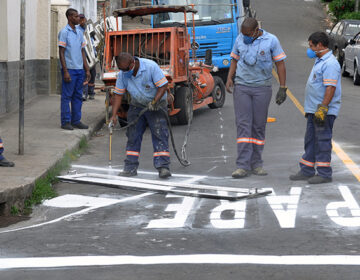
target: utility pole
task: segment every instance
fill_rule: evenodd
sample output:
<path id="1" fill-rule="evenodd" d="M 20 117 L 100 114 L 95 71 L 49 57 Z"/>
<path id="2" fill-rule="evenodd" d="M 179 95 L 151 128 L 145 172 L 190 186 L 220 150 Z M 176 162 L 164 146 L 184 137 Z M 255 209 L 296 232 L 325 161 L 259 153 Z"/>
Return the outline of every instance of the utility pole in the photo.
<path id="1" fill-rule="evenodd" d="M 355 0 L 355 12 L 358 12 L 359 10 L 359 4 L 360 0 Z"/>
<path id="2" fill-rule="evenodd" d="M 23 155 L 24 153 L 24 95 L 25 73 L 25 0 L 21 0 L 21 7 L 20 30 L 20 58 L 19 81 L 19 155 Z"/>

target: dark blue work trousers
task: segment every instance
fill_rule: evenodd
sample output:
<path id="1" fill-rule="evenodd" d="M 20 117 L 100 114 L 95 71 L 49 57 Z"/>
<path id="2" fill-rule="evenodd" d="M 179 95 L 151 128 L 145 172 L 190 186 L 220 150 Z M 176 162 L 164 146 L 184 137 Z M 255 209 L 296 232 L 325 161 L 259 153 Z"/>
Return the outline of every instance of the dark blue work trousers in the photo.
<path id="1" fill-rule="evenodd" d="M 154 153 L 153 164 L 156 169 L 163 167 L 169 169 L 170 161 L 170 156 L 168 142 L 169 133 L 167 123 L 163 112 L 159 110 L 157 111 L 148 111 L 140 117 L 136 124 L 128 128 L 127 133 L 128 139 L 126 149 L 126 155 L 124 171 L 131 171 L 137 169 L 139 165 L 139 159 L 142 139 L 147 125 L 149 126 L 151 133 Z M 143 108 L 131 105 L 129 107 L 127 118 L 129 123 L 136 119 Z"/>
<path id="2" fill-rule="evenodd" d="M 332 131 L 334 123 L 336 116 L 332 115 L 328 115 L 324 126 L 320 126 L 314 122 L 314 114 L 307 113 L 307 125 L 304 144 L 304 148 L 305 152 L 300 162 L 300 167 L 303 174 L 307 176 L 313 176 L 317 172 L 319 176 L 328 178 L 332 178 L 332 169 L 330 165 L 331 161 L 332 141 Z"/>
<path id="3" fill-rule="evenodd" d="M 252 87 L 240 85 L 235 85 L 233 96 L 237 131 L 237 149 L 238 153 L 236 162 L 237 168 L 248 170 L 263 166 L 262 153 L 265 143 L 265 130 L 267 121 L 268 109 L 272 94 L 272 90 L 271 86 L 256 87 Z"/>
<path id="4" fill-rule="evenodd" d="M 3 154 L 4 149 L 2 140 L 0 137 L 0 160 L 3 160 L 4 158 L 2 154 Z"/>
<path id="5" fill-rule="evenodd" d="M 68 83 L 64 81 L 64 74 L 62 70 L 62 84 L 61 107 L 61 124 L 64 125 L 67 123 L 78 124 L 81 119 L 82 97 L 83 86 L 84 76 L 84 70 L 80 69 L 68 69 L 71 78 L 71 82 Z M 71 111 L 70 108 L 70 103 L 71 105 Z"/>

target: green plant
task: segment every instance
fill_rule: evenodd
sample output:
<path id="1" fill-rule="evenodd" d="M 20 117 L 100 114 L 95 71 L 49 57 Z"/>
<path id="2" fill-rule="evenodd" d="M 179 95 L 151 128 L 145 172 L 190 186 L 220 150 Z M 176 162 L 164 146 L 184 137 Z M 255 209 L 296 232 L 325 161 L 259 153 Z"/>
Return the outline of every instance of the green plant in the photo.
<path id="1" fill-rule="evenodd" d="M 346 13 L 341 16 L 341 19 L 353 19 L 360 20 L 360 12 L 348 12 L 350 13 Z"/>
<path id="2" fill-rule="evenodd" d="M 344 14 L 349 13 L 354 11 L 355 5 L 355 1 L 353 0 L 334 0 L 330 3 L 329 4 L 329 9 L 333 14 L 337 20 L 340 20 L 343 16 Z"/>
<path id="3" fill-rule="evenodd" d="M 20 211 L 19 210 L 15 205 L 11 206 L 10 212 L 11 214 L 12 215 L 14 216 L 18 215 Z"/>

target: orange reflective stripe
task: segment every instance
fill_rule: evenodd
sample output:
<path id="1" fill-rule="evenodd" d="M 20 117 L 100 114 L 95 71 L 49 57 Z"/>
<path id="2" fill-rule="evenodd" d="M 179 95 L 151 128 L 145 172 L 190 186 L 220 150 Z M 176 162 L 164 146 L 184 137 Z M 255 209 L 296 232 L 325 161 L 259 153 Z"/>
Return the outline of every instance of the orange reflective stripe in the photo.
<path id="1" fill-rule="evenodd" d="M 287 56 L 285 54 L 283 51 L 282 53 L 274 57 L 273 58 L 274 62 L 275 61 L 279 60 Z"/>
<path id="2" fill-rule="evenodd" d="M 237 138 L 237 143 L 250 143 L 258 145 L 265 145 L 265 140 L 261 140 L 253 138 L 241 137 L 243 138 Z"/>
<path id="3" fill-rule="evenodd" d="M 316 165 L 322 167 L 329 167 L 330 166 L 330 162 L 316 162 Z"/>
<path id="4" fill-rule="evenodd" d="M 163 152 L 156 152 L 152 155 L 155 157 L 163 156 L 167 156 L 170 157 L 170 153 L 166 151 L 161 151 Z"/>
<path id="5" fill-rule="evenodd" d="M 86 46 L 86 45 L 85 41 L 82 45 L 82 47 Z"/>
<path id="6" fill-rule="evenodd" d="M 333 79 L 323 79 L 323 81 L 328 81 L 337 82 L 337 80 Z"/>
<path id="7" fill-rule="evenodd" d="M 114 92 L 117 93 L 125 93 L 126 89 L 122 89 L 115 87 Z"/>
<path id="8" fill-rule="evenodd" d="M 163 78 L 157 82 L 155 82 L 155 85 L 158 86 L 167 81 L 166 77 Z"/>
<path id="9" fill-rule="evenodd" d="M 305 165 L 310 167 L 314 167 L 315 165 L 315 163 L 307 161 L 303 159 L 301 159 L 300 162 L 301 163 Z"/>
<path id="10" fill-rule="evenodd" d="M 230 57 L 235 58 L 233 59 L 239 60 L 240 58 L 240 56 L 235 54 L 236 53 L 231 52 Z"/>
<path id="11" fill-rule="evenodd" d="M 61 46 L 65 46 L 64 47 L 67 45 L 66 42 L 59 41 L 59 43 L 57 43 Z"/>
<path id="12" fill-rule="evenodd" d="M 139 158 L 140 153 L 136 151 L 128 151 L 127 150 L 126 155 L 133 156 L 138 156 Z"/>

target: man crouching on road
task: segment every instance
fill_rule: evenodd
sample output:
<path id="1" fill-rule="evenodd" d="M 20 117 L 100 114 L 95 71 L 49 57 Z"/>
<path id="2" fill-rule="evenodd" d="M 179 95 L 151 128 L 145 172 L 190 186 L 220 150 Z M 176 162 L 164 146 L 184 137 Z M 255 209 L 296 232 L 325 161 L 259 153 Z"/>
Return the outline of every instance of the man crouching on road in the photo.
<path id="1" fill-rule="evenodd" d="M 286 77 L 285 60 L 286 56 L 276 36 L 265 31 L 259 28 L 258 23 L 255 18 L 246 18 L 242 24 L 241 29 L 241 33 L 237 38 L 232 50 L 231 55 L 232 59 L 226 84 L 227 91 L 231 93 L 235 81 L 235 86 L 233 95 L 237 132 L 237 147 L 238 153 L 236 162 L 237 168 L 231 175 L 235 178 L 242 178 L 250 175 L 250 173 L 261 176 L 267 175 L 267 173 L 263 168 L 262 153 L 265 143 L 265 131 L 269 106 L 272 94 L 272 76 L 273 62 L 275 62 L 280 83 L 280 87 L 276 96 L 276 102 L 279 106 L 286 100 Z"/>
<path id="2" fill-rule="evenodd" d="M 127 133 L 128 139 L 126 149 L 126 156 L 124 169 L 119 175 L 128 177 L 137 175 L 137 169 L 139 165 L 139 159 L 142 139 L 147 123 L 151 131 L 154 154 L 153 164 L 158 171 L 160 178 L 166 178 L 172 175 L 169 170 L 170 160 L 170 156 L 168 144 L 168 139 L 169 135 L 166 118 L 161 109 L 167 111 L 167 104 L 166 93 L 168 81 L 159 67 L 154 61 L 142 58 L 133 57 L 130 53 L 120 53 L 117 58 L 117 66 L 121 70 L 118 75 L 114 92 L 115 96 L 112 106 L 112 121 L 115 126 L 117 119 L 117 113 L 121 105 L 123 95 L 127 90 L 130 95 L 131 99 L 127 117 L 129 123 L 137 119 L 141 111 L 147 107 L 148 109 L 139 119 L 136 124 L 128 128 Z"/>
<path id="3" fill-rule="evenodd" d="M 340 108 L 341 98 L 341 70 L 338 62 L 332 52 L 328 47 L 329 43 L 329 39 L 326 33 L 322 32 L 316 32 L 311 34 L 308 40 L 310 48 L 306 51 L 309 58 L 316 58 L 315 63 L 308 79 L 305 91 L 305 102 L 304 106 L 307 123 L 304 145 L 305 152 L 299 163 L 301 170 L 296 174 L 290 176 L 290 180 L 306 180 L 311 184 L 327 183 L 332 181 L 332 169 L 330 165 L 331 160 L 332 142 L 332 131 L 334 122 Z M 315 175 L 315 166 L 317 171 L 317 175 Z"/>

